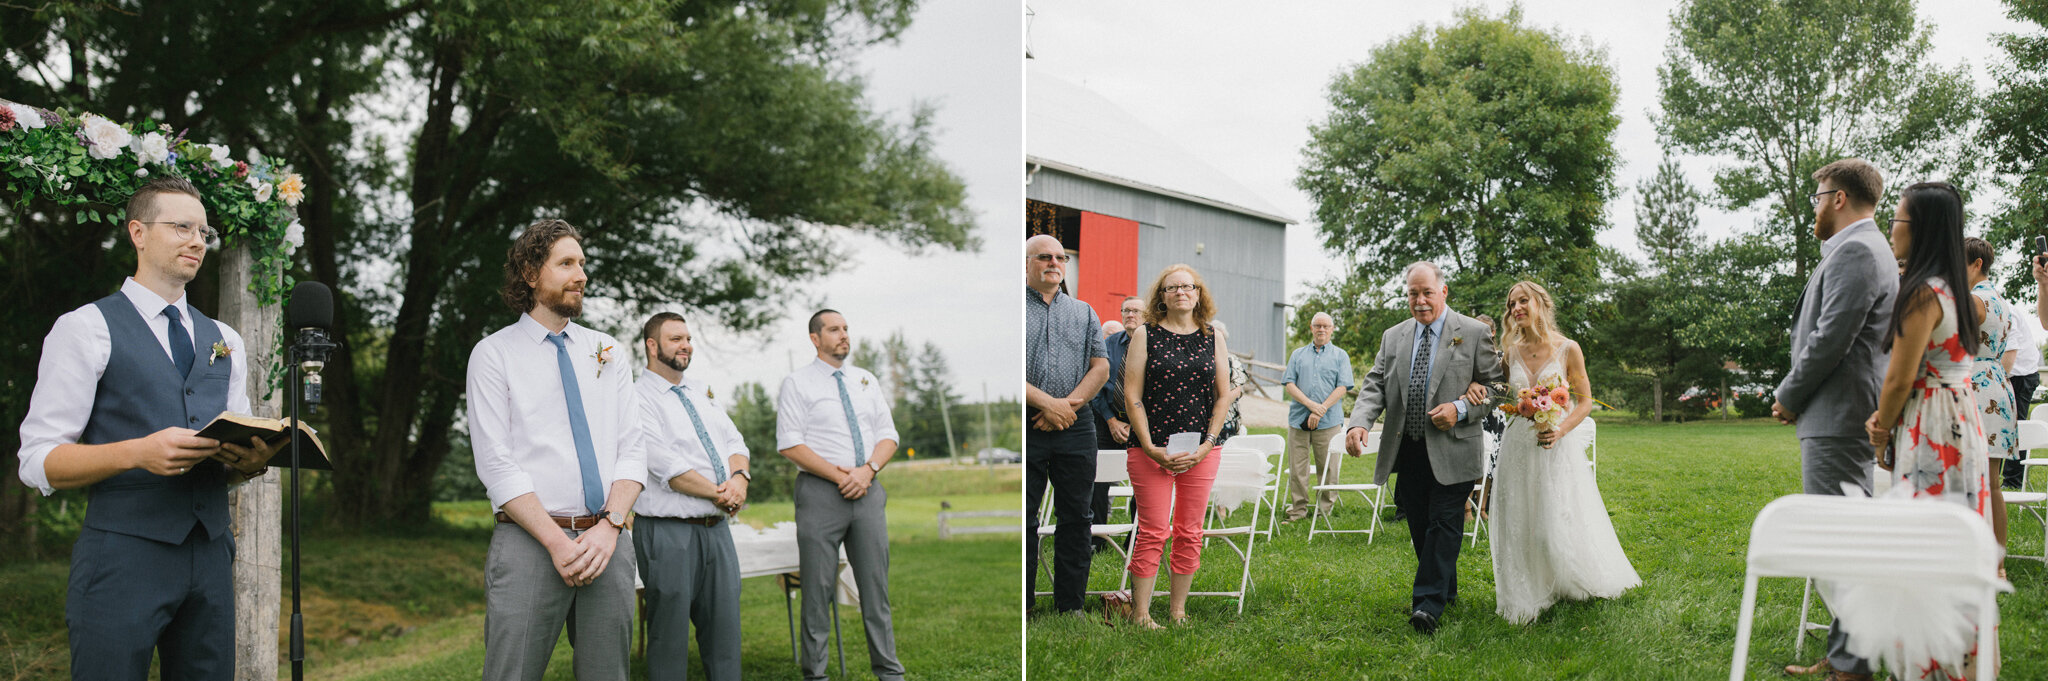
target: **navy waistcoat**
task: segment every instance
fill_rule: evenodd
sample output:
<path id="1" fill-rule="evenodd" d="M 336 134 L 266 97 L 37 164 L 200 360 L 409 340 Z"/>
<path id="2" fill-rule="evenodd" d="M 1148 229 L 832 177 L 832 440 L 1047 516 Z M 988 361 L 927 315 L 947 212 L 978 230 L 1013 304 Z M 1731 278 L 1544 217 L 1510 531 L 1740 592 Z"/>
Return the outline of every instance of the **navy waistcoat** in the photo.
<path id="1" fill-rule="evenodd" d="M 82 444 L 104 444 L 144 437 L 168 427 L 201 428 L 226 409 L 231 360 L 225 357 L 213 359 L 212 347 L 223 338 L 215 322 L 192 308 L 188 330 L 197 342 L 191 374 L 180 377 L 173 362 L 130 300 L 119 292 L 95 302 L 108 326 L 112 352 L 96 390 L 92 413 L 80 437 Z M 229 531 L 226 467 L 215 460 L 205 460 L 183 475 L 163 477 L 141 469 L 125 471 L 90 486 L 84 526 L 171 544 L 181 544 L 198 523 L 212 539 Z"/>

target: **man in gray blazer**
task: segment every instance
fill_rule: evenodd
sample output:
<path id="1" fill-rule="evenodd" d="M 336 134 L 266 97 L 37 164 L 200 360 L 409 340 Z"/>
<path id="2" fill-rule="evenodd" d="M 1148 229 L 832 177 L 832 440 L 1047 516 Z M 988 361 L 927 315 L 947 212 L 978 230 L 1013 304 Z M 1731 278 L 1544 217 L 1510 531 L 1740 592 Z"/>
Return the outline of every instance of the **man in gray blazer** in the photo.
<path id="1" fill-rule="evenodd" d="M 1410 624 L 1419 632 L 1433 635 L 1448 603 L 1456 600 L 1456 562 L 1463 537 L 1464 504 L 1475 482 L 1483 475 L 1482 425 L 1487 406 L 1469 403 L 1465 397 L 1471 384 L 1488 385 L 1502 380 L 1502 370 L 1493 351 L 1490 333 L 1484 324 L 1447 309 L 1448 290 L 1437 265 L 1425 261 L 1408 265 L 1403 276 L 1413 319 L 1399 323 L 1384 333 L 1373 367 L 1360 384 L 1355 408 L 1346 423 L 1346 446 L 1350 456 L 1361 456 L 1370 429 L 1384 412 L 1386 416 L 1374 480 L 1384 486 L 1393 472 L 1403 473 L 1394 501 L 1406 515 L 1418 563 L 1411 600 Z"/>
<path id="2" fill-rule="evenodd" d="M 1859 487 L 1866 495 L 1872 491 L 1874 453 L 1863 425 L 1877 409 L 1878 394 L 1889 356 L 1881 347 L 1890 323 L 1898 287 L 1897 262 L 1872 217 L 1883 186 L 1879 171 L 1861 159 L 1843 159 L 1814 172 L 1818 190 L 1809 197 L 1815 209 L 1815 234 L 1822 242 L 1822 259 L 1812 274 L 1795 310 L 1790 353 L 1791 367 L 1777 388 L 1773 415 L 1785 424 L 1795 424 L 1801 451 L 1804 494 L 1842 495 L 1845 482 Z M 1831 679 L 1870 679 L 1869 661 L 1848 654 L 1839 618 L 1830 631 L 1827 658 L 1809 667 L 1788 666 L 1788 673 L 1816 673 L 1832 670 Z"/>

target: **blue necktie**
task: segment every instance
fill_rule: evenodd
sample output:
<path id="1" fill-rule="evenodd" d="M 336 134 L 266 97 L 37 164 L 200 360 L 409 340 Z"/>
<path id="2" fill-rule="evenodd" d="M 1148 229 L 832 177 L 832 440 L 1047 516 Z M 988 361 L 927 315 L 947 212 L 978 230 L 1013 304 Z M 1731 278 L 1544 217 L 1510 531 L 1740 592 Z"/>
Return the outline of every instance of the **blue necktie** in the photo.
<path id="1" fill-rule="evenodd" d="M 840 399 L 852 436 L 855 455 L 854 459 L 856 467 L 867 465 L 867 457 L 859 424 L 844 379 L 843 370 L 834 370 L 833 375 L 837 384 Z"/>
<path id="2" fill-rule="evenodd" d="M 547 339 L 556 345 L 559 370 L 565 394 L 574 443 L 576 448 L 586 506 L 590 513 L 597 514 L 604 506 L 605 494 L 595 458 L 594 447 L 573 365 L 566 349 L 566 332 L 558 334 L 548 334 Z"/>
<path id="3" fill-rule="evenodd" d="M 727 477 L 726 469 L 721 462 L 721 458 L 698 412 L 690 401 L 685 395 L 681 386 L 672 386 L 671 390 L 682 403 L 693 424 L 697 436 L 707 457 L 710 461 L 716 478 L 713 482 L 714 485 L 723 483 Z"/>
<path id="4" fill-rule="evenodd" d="M 195 360 L 193 342 L 182 323 L 179 309 L 174 305 L 167 305 L 164 311 L 169 320 L 169 341 L 171 357 L 180 377 L 189 376 Z"/>

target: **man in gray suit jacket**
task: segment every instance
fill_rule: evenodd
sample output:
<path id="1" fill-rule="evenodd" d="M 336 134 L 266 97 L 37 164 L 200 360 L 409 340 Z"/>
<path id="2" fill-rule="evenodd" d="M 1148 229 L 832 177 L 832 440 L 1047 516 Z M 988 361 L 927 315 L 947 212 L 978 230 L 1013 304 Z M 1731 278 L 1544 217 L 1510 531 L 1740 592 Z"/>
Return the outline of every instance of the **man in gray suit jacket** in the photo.
<path id="1" fill-rule="evenodd" d="M 1872 217 L 1883 182 L 1878 170 L 1860 159 L 1844 159 L 1823 167 L 1813 175 L 1818 190 L 1810 197 L 1815 209 L 1815 234 L 1822 242 L 1822 258 L 1808 282 L 1795 311 L 1790 350 L 1791 367 L 1777 388 L 1773 413 L 1782 423 L 1795 424 L 1802 455 L 1803 491 L 1808 494 L 1842 495 L 1845 482 L 1860 487 L 1865 494 L 1871 493 L 1874 453 L 1863 425 L 1875 411 L 1889 354 L 1882 349 L 1898 290 L 1897 262 Z M 1846 653 L 1846 638 L 1838 618 L 1830 631 L 1827 659 L 1808 667 L 1787 667 L 1788 673 L 1816 673 L 1833 669 L 1830 679 L 1869 679 L 1871 671 L 1868 661 Z"/>
<path id="2" fill-rule="evenodd" d="M 1473 486 L 1484 473 L 1481 433 L 1487 406 L 1469 403 L 1465 397 L 1471 384 L 1490 384 L 1503 379 L 1487 326 L 1448 309 L 1445 303 L 1448 291 L 1438 267 L 1426 261 L 1410 265 L 1403 271 L 1412 317 L 1384 333 L 1374 365 L 1361 383 L 1355 407 L 1346 424 L 1347 452 L 1354 457 L 1361 455 L 1370 429 L 1383 412 L 1386 416 L 1374 480 L 1384 486 L 1394 471 L 1403 473 L 1394 502 L 1406 515 L 1418 564 L 1411 600 L 1410 625 L 1423 634 L 1434 634 L 1446 605 L 1456 599 L 1456 561 L 1463 538 L 1464 504 Z"/>

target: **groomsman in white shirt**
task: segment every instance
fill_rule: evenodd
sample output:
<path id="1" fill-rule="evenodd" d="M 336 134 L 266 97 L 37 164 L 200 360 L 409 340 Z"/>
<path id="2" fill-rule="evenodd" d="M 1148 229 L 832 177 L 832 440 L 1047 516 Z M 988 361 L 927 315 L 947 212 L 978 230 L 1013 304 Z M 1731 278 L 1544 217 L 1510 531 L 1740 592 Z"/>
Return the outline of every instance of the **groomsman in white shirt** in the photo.
<path id="1" fill-rule="evenodd" d="M 643 327 L 643 344 L 648 356 L 647 370 L 638 380 L 642 419 L 647 429 L 648 485 L 637 505 L 633 544 L 646 594 L 647 670 L 652 681 L 687 680 L 690 634 L 693 623 L 706 677 L 714 681 L 738 681 L 741 677 L 740 574 L 728 518 L 745 503 L 750 480 L 749 455 L 743 437 L 705 383 L 684 376 L 694 354 L 690 331 L 683 317 L 670 311 L 654 315 Z"/>
<path id="2" fill-rule="evenodd" d="M 842 314 L 829 309 L 817 312 L 809 320 L 809 337 L 817 351 L 817 360 L 796 370 L 782 382 L 777 397 L 777 448 L 800 468 L 794 491 L 802 585 L 803 632 L 801 669 L 806 679 L 826 678 L 826 637 L 831 628 L 830 600 L 835 592 L 839 553 L 842 543 L 858 588 L 872 671 L 879 680 L 894 681 L 903 678 L 904 670 L 897 658 L 887 589 L 888 549 L 885 514 L 886 492 L 875 480 L 895 452 L 898 438 L 886 396 L 877 379 L 866 370 L 844 363 L 851 350 L 847 324 Z"/>
<path id="3" fill-rule="evenodd" d="M 470 358 L 467 377 L 468 421 L 477 471 L 498 514 L 487 560 L 485 679 L 540 681 L 565 621 L 574 651 L 574 672 L 579 681 L 627 679 L 634 586 L 633 547 L 619 537 L 648 476 L 634 372 L 615 359 L 629 356 L 612 337 L 572 322 L 581 312 L 586 279 L 580 233 L 563 220 L 543 220 L 528 227 L 509 250 L 501 296 L 521 318 L 478 343 Z"/>
<path id="4" fill-rule="evenodd" d="M 46 338 L 25 420 L 20 427 L 19 478 L 46 496 L 58 489 L 87 488 L 89 503 L 73 553 L 64 605 L 73 679 L 145 679 L 157 657 L 162 678 L 224 680 L 233 678 L 235 618 L 227 487 L 263 473 L 273 450 L 254 437 L 248 446 L 198 437 L 195 430 L 224 411 L 249 412 L 243 339 L 229 326 L 210 320 L 189 304 L 185 289 L 218 241 L 196 188 L 183 178 L 159 177 L 143 185 L 127 203 L 125 229 L 136 251 L 136 272 L 114 293 L 60 316 Z"/>

